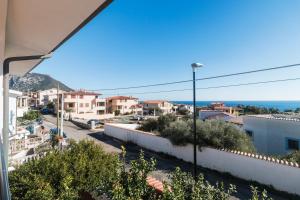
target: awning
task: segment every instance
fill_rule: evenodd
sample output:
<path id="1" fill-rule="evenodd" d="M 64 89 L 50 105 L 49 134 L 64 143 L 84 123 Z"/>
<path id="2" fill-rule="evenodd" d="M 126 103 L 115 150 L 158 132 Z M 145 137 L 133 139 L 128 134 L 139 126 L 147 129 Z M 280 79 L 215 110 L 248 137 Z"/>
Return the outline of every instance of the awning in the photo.
<path id="1" fill-rule="evenodd" d="M 113 0 L 0 0 L 0 59 L 3 56 L 2 60 L 11 57 L 41 55 L 45 55 L 54 51 L 62 44 L 84 26 L 88 22 L 107 6 Z M 18 61 L 10 64 L 10 74 L 21 75 L 28 72 L 43 60 L 33 60 L 31 61 Z"/>

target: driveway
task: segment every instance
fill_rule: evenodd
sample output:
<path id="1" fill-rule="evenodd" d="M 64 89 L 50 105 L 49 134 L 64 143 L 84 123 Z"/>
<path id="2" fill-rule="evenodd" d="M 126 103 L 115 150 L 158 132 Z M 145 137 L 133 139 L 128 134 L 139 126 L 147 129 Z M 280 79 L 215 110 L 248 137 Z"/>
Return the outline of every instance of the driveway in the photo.
<path id="1" fill-rule="evenodd" d="M 130 161 L 138 158 L 140 150 L 143 150 L 146 159 L 154 158 L 157 162 L 157 169 L 151 175 L 156 178 L 160 180 L 168 180 L 170 173 L 174 171 L 175 167 L 180 167 L 183 171 L 192 172 L 193 168 L 192 164 L 183 161 L 172 157 L 147 150 L 134 144 L 129 143 L 125 143 L 121 141 L 106 135 L 101 130 L 97 132 L 80 128 L 76 126 L 72 123 L 68 121 L 64 121 L 64 131 L 68 137 L 77 141 L 85 139 L 94 141 L 96 143 L 101 145 L 106 152 L 113 153 L 121 153 L 121 145 L 125 146 L 127 154 L 126 159 L 127 167 L 129 167 Z M 228 186 L 229 184 L 233 184 L 237 186 L 237 193 L 231 199 L 250 199 L 251 195 L 250 187 L 249 184 L 259 187 L 260 190 L 264 189 L 259 186 L 253 183 L 233 177 L 227 174 L 220 173 L 215 171 L 199 167 L 198 171 L 204 175 L 205 179 L 209 181 L 212 185 L 218 182 L 224 182 Z M 289 199 L 293 199 L 293 196 L 288 196 L 280 192 L 268 189 L 268 194 L 274 199 L 282 200 Z M 44 124 L 46 128 L 51 128 L 55 127 L 56 122 L 56 118 L 50 115 L 45 115 L 45 120 Z"/>

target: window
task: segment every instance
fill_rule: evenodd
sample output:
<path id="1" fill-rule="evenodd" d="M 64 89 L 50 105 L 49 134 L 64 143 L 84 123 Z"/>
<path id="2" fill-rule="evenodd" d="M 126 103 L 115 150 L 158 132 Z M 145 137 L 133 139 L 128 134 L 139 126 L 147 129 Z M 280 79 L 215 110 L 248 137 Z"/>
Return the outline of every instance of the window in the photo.
<path id="1" fill-rule="evenodd" d="M 253 137 L 253 131 L 249 130 L 245 130 L 246 134 L 251 138 Z"/>
<path id="2" fill-rule="evenodd" d="M 80 103 L 80 107 L 83 107 L 83 103 Z"/>
<path id="3" fill-rule="evenodd" d="M 89 107 L 89 103 L 86 103 L 85 106 L 88 107 Z"/>
<path id="4" fill-rule="evenodd" d="M 106 114 L 104 112 L 104 111 L 105 110 L 97 110 L 97 114 L 100 115 Z"/>
<path id="5" fill-rule="evenodd" d="M 105 102 L 97 102 L 97 106 L 105 106 Z"/>
<path id="6" fill-rule="evenodd" d="M 299 150 L 299 141 L 294 139 L 287 139 L 287 149 L 290 150 Z"/>
<path id="7" fill-rule="evenodd" d="M 122 109 L 122 106 L 117 106 L 117 109 Z"/>
<path id="8" fill-rule="evenodd" d="M 76 98 L 76 95 L 73 95 L 72 93 L 71 97 L 72 99 Z"/>
<path id="9" fill-rule="evenodd" d="M 83 95 L 80 95 L 80 99 L 83 99 Z"/>
<path id="10" fill-rule="evenodd" d="M 74 103 L 69 103 L 68 106 L 69 108 L 73 108 L 74 107 Z"/>

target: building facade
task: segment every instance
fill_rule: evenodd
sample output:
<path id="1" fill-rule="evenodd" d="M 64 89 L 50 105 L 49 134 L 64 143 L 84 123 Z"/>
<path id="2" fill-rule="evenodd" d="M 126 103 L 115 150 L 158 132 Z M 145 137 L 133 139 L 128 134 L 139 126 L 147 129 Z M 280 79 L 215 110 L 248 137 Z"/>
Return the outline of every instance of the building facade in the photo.
<path id="1" fill-rule="evenodd" d="M 135 105 L 136 107 L 139 103 L 138 102 L 138 98 L 133 97 L 129 96 L 114 96 L 106 99 L 107 105 L 107 112 L 110 113 L 116 113 L 116 111 L 119 111 L 121 115 L 122 114 L 131 114 L 134 110 L 135 112 Z M 139 109 L 138 107 L 137 109 Z"/>
<path id="2" fill-rule="evenodd" d="M 29 108 L 28 102 L 29 98 L 27 96 L 21 95 L 23 96 L 18 96 L 17 99 L 17 117 L 23 117 L 26 112 L 28 112 Z"/>
<path id="3" fill-rule="evenodd" d="M 96 100 L 100 94 L 92 92 L 88 92 L 83 90 L 81 90 L 77 91 L 67 92 L 63 93 L 64 97 L 64 106 L 63 106 L 65 111 L 71 113 L 79 114 L 94 113 L 96 105 Z"/>
<path id="4" fill-rule="evenodd" d="M 156 112 L 162 112 L 162 114 L 174 113 L 173 112 L 173 104 L 167 101 L 161 100 L 148 100 L 143 102 L 144 111 L 149 114 L 151 114 L 152 111 L 154 115 L 155 113 Z"/>
<path id="5" fill-rule="evenodd" d="M 258 152 L 270 155 L 284 155 L 289 153 L 295 150 L 300 150 L 300 122 L 299 118 L 295 118 L 291 116 L 267 115 L 249 115 L 243 117 L 244 126 L 243 127 L 246 133 L 251 137 Z"/>

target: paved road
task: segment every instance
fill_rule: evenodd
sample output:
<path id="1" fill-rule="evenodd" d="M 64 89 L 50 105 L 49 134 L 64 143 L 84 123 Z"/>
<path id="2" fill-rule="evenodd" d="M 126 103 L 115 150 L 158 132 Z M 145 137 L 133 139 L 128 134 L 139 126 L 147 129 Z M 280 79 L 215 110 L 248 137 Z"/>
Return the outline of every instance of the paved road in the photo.
<path id="1" fill-rule="evenodd" d="M 121 153 L 121 145 L 125 146 L 127 152 L 126 159 L 127 167 L 129 167 L 130 161 L 138 158 L 141 148 L 144 152 L 146 160 L 152 157 L 157 160 L 157 170 L 152 173 L 151 175 L 160 180 L 168 180 L 170 172 L 174 171 L 176 166 L 180 167 L 182 170 L 192 172 L 192 165 L 181 160 L 171 157 L 153 152 L 142 148 L 136 145 L 132 144 L 125 143 L 121 141 L 108 136 L 103 133 L 103 131 L 95 132 L 88 130 L 83 129 L 76 126 L 72 123 L 68 121 L 64 121 L 64 131 L 68 137 L 77 141 L 85 139 L 92 140 L 96 143 L 102 145 L 105 151 L 111 153 Z M 251 193 L 249 185 L 249 182 L 239 179 L 238 179 L 226 174 L 222 174 L 217 172 L 199 167 L 198 171 L 203 174 L 206 179 L 211 183 L 214 184 L 217 182 L 224 182 L 226 186 L 230 183 L 237 186 L 237 192 L 232 199 L 250 199 Z M 51 128 L 55 127 L 56 120 L 53 116 L 45 115 L 46 120 L 44 124 L 46 128 Z M 281 193 L 274 191 L 269 191 L 270 196 L 274 199 L 283 200 L 287 199 L 291 199 L 291 197 L 286 197 Z"/>

